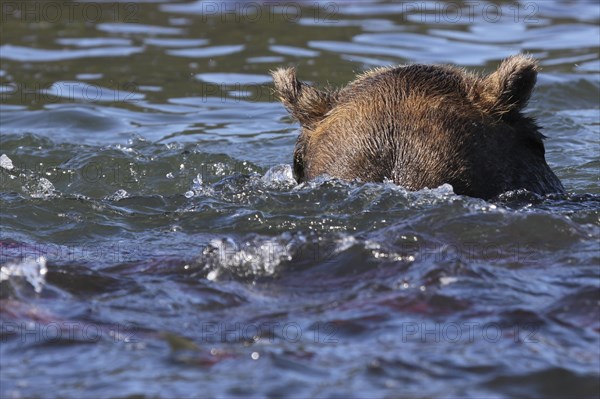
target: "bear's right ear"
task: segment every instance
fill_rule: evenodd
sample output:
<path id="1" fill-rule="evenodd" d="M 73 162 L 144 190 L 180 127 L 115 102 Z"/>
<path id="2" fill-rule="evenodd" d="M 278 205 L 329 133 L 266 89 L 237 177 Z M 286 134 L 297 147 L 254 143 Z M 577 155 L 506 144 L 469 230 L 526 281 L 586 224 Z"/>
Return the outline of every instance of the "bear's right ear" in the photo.
<path id="1" fill-rule="evenodd" d="M 312 127 L 318 122 L 323 119 L 324 115 L 331 110 L 335 101 L 335 93 L 322 91 L 316 89 L 297 80 L 295 68 L 291 68 L 285 69 L 281 68 L 271 72 L 276 90 L 280 100 L 291 114 L 305 127 Z"/>
<path id="2" fill-rule="evenodd" d="M 536 82 L 538 67 L 536 60 L 530 56 L 522 55 L 515 55 L 504 60 L 500 65 L 496 71 L 486 77 L 483 81 L 484 98 L 486 98 L 491 112 L 502 114 L 510 113 L 512 111 L 520 111 L 526 106 Z"/>

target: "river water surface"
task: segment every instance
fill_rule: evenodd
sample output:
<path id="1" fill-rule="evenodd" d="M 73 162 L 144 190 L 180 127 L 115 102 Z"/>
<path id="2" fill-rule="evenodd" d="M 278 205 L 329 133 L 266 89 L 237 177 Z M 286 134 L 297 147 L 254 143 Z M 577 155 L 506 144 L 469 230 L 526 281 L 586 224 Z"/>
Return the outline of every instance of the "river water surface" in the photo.
<path id="1" fill-rule="evenodd" d="M 0 389 L 2 397 L 349 397 L 599 397 L 600 390 L 599 236 L 600 232 L 599 7 L 595 1 L 464 2 L 171 2 L 159 0 L 144 2 L 2 2 L 0 87 L 1 153 Z M 279 66 L 297 66 L 300 79 L 338 87 L 370 67 L 408 63 L 450 63 L 481 72 L 494 70 L 503 58 L 523 51 L 538 57 L 542 68 L 528 111 L 545 128 L 547 160 L 569 193 L 544 197 L 513 191 L 488 202 L 455 195 L 449 185 L 411 193 L 391 184 L 357 184 L 325 179 L 297 186 L 291 175 L 292 152 L 299 128 L 273 96 L 268 71 Z"/>

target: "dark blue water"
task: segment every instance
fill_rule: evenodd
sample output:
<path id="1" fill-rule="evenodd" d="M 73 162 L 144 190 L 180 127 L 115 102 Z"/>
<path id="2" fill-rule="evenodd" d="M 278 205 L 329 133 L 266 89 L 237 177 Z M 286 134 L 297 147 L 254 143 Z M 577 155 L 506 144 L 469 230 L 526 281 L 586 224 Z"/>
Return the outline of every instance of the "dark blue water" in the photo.
<path id="1" fill-rule="evenodd" d="M 415 398 L 448 397 L 600 397 L 600 101 L 599 6 L 594 2 L 465 3 L 368 1 L 356 2 L 211 2 L 69 3 L 35 1 L 2 2 L 0 60 L 0 217 L 0 393 L 2 397 L 406 397 Z M 539 59 L 542 70 L 527 113 L 537 118 L 546 136 L 546 157 L 568 194 L 542 197 L 526 192 L 509 192 L 490 202 L 456 195 L 448 185 L 412 193 L 392 184 L 359 184 L 327 179 L 296 185 L 291 173 L 292 151 L 299 129 L 273 95 L 268 71 L 280 66 L 297 66 L 301 80 L 341 86 L 370 67 L 409 63 L 450 63 L 481 72 L 492 71 L 504 57 L 524 51 Z"/>

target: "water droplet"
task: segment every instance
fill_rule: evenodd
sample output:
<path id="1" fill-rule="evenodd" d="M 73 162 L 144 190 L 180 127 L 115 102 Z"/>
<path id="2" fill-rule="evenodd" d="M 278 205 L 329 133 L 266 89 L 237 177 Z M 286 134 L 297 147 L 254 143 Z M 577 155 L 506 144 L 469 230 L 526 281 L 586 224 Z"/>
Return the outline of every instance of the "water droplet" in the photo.
<path id="1" fill-rule="evenodd" d="M 442 286 L 450 284 L 455 282 L 459 280 L 455 277 L 441 277 L 440 279 L 440 283 Z"/>
<path id="2" fill-rule="evenodd" d="M 211 281 L 214 281 L 217 277 L 218 274 L 217 271 L 214 270 L 208 273 L 206 278 Z"/>

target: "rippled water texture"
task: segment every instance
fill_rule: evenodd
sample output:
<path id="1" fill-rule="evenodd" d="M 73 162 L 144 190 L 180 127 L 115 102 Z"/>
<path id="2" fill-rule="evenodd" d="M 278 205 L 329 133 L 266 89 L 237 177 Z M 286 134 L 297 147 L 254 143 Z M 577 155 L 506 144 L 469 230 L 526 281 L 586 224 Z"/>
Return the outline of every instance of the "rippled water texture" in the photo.
<path id="1" fill-rule="evenodd" d="M 2 397 L 419 397 L 599 397 L 600 390 L 599 236 L 600 232 L 599 135 L 600 9 L 596 1 L 471 2 L 446 4 L 441 2 L 170 2 L 159 0 L 139 3 L 2 1 L 0 88 L 1 146 L 0 392 Z M 292 151 L 299 129 L 272 95 L 268 71 L 282 65 L 297 66 L 301 80 L 339 86 L 370 67 L 414 62 L 450 63 L 481 72 L 493 70 L 504 57 L 524 51 L 539 58 L 542 70 L 528 110 L 544 128 L 547 161 L 562 181 L 569 194 L 543 197 L 514 191 L 489 202 L 455 195 L 449 185 L 411 193 L 391 184 L 358 184 L 325 179 L 297 186 L 291 174 Z"/>

